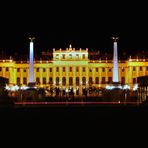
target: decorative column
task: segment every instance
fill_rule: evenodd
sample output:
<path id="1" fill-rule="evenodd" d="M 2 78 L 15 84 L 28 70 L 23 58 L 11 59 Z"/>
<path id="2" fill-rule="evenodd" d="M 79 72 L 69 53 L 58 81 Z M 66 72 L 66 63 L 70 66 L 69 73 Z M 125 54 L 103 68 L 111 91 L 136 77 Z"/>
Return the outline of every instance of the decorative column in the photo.
<path id="1" fill-rule="evenodd" d="M 117 44 L 117 39 L 120 39 L 117 37 L 112 37 L 113 41 L 114 39 L 113 47 L 114 51 L 113 52 L 113 83 L 118 83 L 119 81 L 118 68 L 118 57 Z"/>
<path id="2" fill-rule="evenodd" d="M 30 48 L 29 61 L 30 59 L 29 66 L 29 84 L 33 85 L 34 83 L 34 49 L 33 40 L 36 38 L 33 37 L 28 38 L 30 39 Z"/>

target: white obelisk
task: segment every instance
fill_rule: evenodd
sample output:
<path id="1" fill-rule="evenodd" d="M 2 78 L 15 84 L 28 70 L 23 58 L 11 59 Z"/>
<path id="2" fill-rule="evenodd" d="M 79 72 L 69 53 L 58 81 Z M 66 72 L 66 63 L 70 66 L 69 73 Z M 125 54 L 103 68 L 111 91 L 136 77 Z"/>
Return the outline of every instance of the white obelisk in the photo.
<path id="1" fill-rule="evenodd" d="M 32 83 L 33 85 L 34 81 L 34 47 L 33 40 L 36 38 L 33 37 L 28 38 L 30 39 L 30 51 L 29 58 L 30 62 L 29 67 L 29 83 Z"/>
<path id="2" fill-rule="evenodd" d="M 120 39 L 117 37 L 112 37 L 113 41 L 114 39 L 113 46 L 113 83 L 119 83 L 118 69 L 118 56 L 117 43 L 117 39 Z"/>

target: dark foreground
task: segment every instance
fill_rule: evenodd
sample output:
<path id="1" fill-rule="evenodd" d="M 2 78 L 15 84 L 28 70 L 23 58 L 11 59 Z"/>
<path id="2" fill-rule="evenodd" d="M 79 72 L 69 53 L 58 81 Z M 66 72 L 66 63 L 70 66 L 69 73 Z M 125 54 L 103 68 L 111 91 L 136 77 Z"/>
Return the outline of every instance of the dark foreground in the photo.
<path id="1" fill-rule="evenodd" d="M 112 144 L 108 140 L 112 141 L 113 146 L 119 142 L 124 143 L 130 141 L 131 143 L 133 137 L 140 138 L 146 130 L 148 126 L 148 105 L 118 104 L 84 104 L 75 105 L 73 104 L 66 105 L 62 105 L 46 105 L 42 106 L 38 105 L 5 107 L 0 108 L 0 122 L 1 130 L 4 134 L 7 133 L 6 137 L 11 134 L 11 138 L 14 137 L 18 141 L 22 141 L 23 144 L 29 141 L 36 143 L 42 139 L 42 144 L 46 142 L 49 146 L 54 139 L 54 145 L 60 144 L 65 145 L 77 145 L 81 142 L 83 145 L 90 142 L 91 146 L 95 142 L 98 144 L 103 143 L 103 145 L 108 144 Z M 106 142 L 102 142 L 103 139 Z M 140 132 L 140 134 L 137 133 Z"/>
<path id="2" fill-rule="evenodd" d="M 121 121 L 123 122 L 128 121 L 126 122 L 131 121 L 135 122 L 141 120 L 139 121 L 144 122 L 147 120 L 148 116 L 148 106 L 146 105 L 130 103 L 129 104 L 119 103 L 106 103 L 108 102 L 97 104 L 99 103 L 87 103 L 87 104 L 79 102 L 80 103 L 69 103 L 71 104 L 65 103 L 61 103 L 61 101 L 59 105 L 58 103 L 52 104 L 18 104 L 2 107 L 0 109 L 0 120 L 6 120 L 17 121 L 15 120 L 24 121 L 26 120 L 39 121 L 57 122 L 63 122 L 67 121 L 72 122 L 79 121 L 97 121 L 95 122 L 102 121 L 107 121 L 105 120 L 112 121 Z"/>

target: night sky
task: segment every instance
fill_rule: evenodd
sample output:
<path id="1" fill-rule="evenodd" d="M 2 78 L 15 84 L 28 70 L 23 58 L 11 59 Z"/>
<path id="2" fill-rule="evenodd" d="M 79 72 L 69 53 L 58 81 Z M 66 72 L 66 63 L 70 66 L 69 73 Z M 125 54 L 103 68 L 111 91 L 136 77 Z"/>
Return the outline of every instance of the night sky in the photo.
<path id="1" fill-rule="evenodd" d="M 1 5 L 0 14 L 0 53 L 5 52 L 12 54 L 16 52 L 22 54 L 28 54 L 29 42 L 28 37 L 33 36 L 36 38 L 35 43 L 35 52 L 39 53 L 42 51 L 52 50 L 52 48 L 60 48 L 60 47 L 64 49 L 69 46 L 69 44 L 76 48 L 87 48 L 98 51 L 99 49 L 102 53 L 107 52 L 112 52 L 112 43 L 111 36 L 119 36 L 120 38 L 119 43 L 118 41 L 119 52 L 123 52 L 134 53 L 138 51 L 148 51 L 148 43 L 147 45 L 148 37 L 148 26 L 147 19 L 148 9 L 146 9 L 146 4 L 137 3 L 116 3 L 112 2 L 96 3 L 90 2 L 92 3 L 73 3 L 72 1 L 68 3 L 64 2 L 55 2 L 55 4 L 45 3 L 41 2 L 39 3 L 35 2 L 21 3 L 17 4 L 11 3 Z"/>

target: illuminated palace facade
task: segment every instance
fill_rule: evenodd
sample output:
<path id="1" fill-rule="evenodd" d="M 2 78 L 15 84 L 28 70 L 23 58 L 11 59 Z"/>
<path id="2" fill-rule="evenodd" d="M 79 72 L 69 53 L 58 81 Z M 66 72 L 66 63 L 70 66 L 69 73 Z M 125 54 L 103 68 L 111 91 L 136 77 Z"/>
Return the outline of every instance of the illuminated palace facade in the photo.
<path id="1" fill-rule="evenodd" d="M 77 50 L 71 46 L 65 50 L 60 49 L 58 50 L 53 49 L 53 59 L 45 61 L 44 60 L 36 61 L 34 59 L 34 80 L 37 86 L 42 87 L 47 87 L 52 88 L 58 87 L 62 89 L 66 89 L 73 88 L 74 90 L 79 89 L 92 87 L 101 88 L 105 88 L 107 84 L 112 83 L 113 75 L 113 60 L 100 60 L 102 59 L 94 60 L 90 60 L 88 57 L 88 49 L 81 49 Z M 132 88 L 137 82 L 137 77 L 142 76 L 148 75 L 148 60 L 144 59 L 133 59 L 129 59 L 124 61 L 119 61 L 118 65 L 119 81 L 123 85 L 127 84 Z M 29 82 L 29 61 L 15 61 L 11 60 L 0 60 L 0 76 L 8 78 L 9 85 L 27 85 Z"/>

